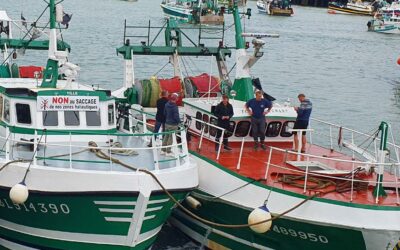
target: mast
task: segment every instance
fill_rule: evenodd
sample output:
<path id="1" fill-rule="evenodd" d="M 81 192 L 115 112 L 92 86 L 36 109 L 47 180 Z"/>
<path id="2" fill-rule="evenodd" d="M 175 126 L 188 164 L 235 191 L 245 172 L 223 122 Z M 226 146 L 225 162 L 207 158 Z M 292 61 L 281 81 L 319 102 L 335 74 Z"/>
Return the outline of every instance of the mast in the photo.
<path id="1" fill-rule="evenodd" d="M 250 58 L 251 60 L 251 56 L 247 55 L 245 39 L 242 35 L 241 17 L 240 17 L 237 3 L 235 0 L 233 3 L 233 14 L 235 29 L 236 54 L 236 71 L 235 78 L 232 90 L 236 91 L 236 100 L 247 101 L 254 97 L 252 81 L 250 73 L 250 67 L 248 64 Z M 250 16 L 250 11 L 247 11 L 246 15 Z"/>
<path id="2" fill-rule="evenodd" d="M 68 51 L 58 51 L 57 48 L 58 41 L 57 40 L 57 33 L 56 22 L 62 22 L 63 15 L 63 11 L 62 6 L 55 3 L 55 0 L 49 0 L 48 7 L 49 5 L 50 19 L 49 23 L 50 27 L 48 58 L 46 68 L 44 71 L 43 81 L 40 87 L 47 88 L 56 88 L 59 75 L 59 71 L 64 74 L 69 83 L 77 76 L 78 66 L 68 62 L 67 63 Z"/>
<path id="3" fill-rule="evenodd" d="M 379 127 L 380 133 L 381 133 L 380 144 L 378 152 L 378 163 L 380 164 L 378 168 L 377 179 L 377 183 L 373 191 L 374 198 L 375 196 L 376 198 L 376 202 L 378 202 L 378 198 L 382 196 L 386 196 L 387 195 L 384 189 L 382 184 L 383 180 L 384 170 L 385 157 L 387 150 L 387 144 L 388 128 L 389 128 L 387 123 L 383 121 L 382 121 Z"/>

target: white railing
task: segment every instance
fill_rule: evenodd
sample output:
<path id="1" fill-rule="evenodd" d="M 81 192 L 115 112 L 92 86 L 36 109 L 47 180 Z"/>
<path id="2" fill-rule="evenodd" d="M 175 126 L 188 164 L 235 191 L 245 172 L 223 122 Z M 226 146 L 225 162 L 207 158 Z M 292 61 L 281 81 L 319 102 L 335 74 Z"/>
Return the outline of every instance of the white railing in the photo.
<path id="1" fill-rule="evenodd" d="M 365 183 L 369 184 L 374 181 L 376 187 L 380 187 L 382 185 L 393 185 L 395 189 L 396 195 L 396 203 L 400 205 L 399 189 L 398 180 L 399 177 L 396 171 L 393 177 L 395 179 L 392 181 L 380 181 L 377 177 L 376 181 L 355 179 L 354 172 L 357 164 L 357 167 L 363 167 L 367 166 L 379 168 L 379 166 L 395 166 L 400 169 L 400 163 L 383 163 L 369 162 L 353 160 L 349 160 L 334 158 L 329 158 L 321 156 L 303 153 L 294 152 L 279 148 L 275 147 L 270 147 L 270 150 L 265 172 L 265 179 L 267 182 L 269 175 L 271 165 L 272 166 L 279 169 L 292 172 L 296 174 L 303 174 L 305 179 L 304 180 L 303 192 L 306 193 L 307 191 L 307 181 L 310 176 L 321 177 L 325 179 L 332 180 L 348 181 L 351 183 L 350 194 L 350 201 L 353 201 L 354 187 L 354 183 Z M 348 174 L 351 174 L 351 178 L 346 178 L 329 175 L 320 173 L 310 172 L 309 169 L 310 158 L 314 159 L 318 159 L 326 161 L 330 161 L 338 163 L 348 163 L 352 165 L 351 171 L 349 170 Z M 283 166 L 272 164 L 271 160 L 273 157 L 273 151 L 282 153 L 295 155 L 306 158 L 306 167 L 305 171 L 295 169 Z M 375 202 L 378 203 L 379 201 L 378 196 Z"/>
<path id="2" fill-rule="evenodd" d="M 333 140 L 337 140 L 342 142 L 342 144 L 337 146 L 339 147 L 343 146 L 343 142 L 351 142 L 352 145 L 357 146 L 355 141 L 356 137 L 362 139 L 362 142 L 360 144 L 370 141 L 370 145 L 373 141 L 373 149 L 369 149 L 368 147 L 361 148 L 362 145 L 360 145 L 360 149 L 364 152 L 373 155 L 377 160 L 378 150 L 377 142 L 380 142 L 380 138 L 378 138 L 374 133 L 373 135 L 361 132 L 356 130 L 318 119 L 312 118 L 312 126 L 315 130 L 314 124 L 318 124 L 318 131 L 314 133 L 323 136 L 328 137 L 330 142 L 330 149 L 334 151 L 334 145 Z M 394 151 L 396 159 L 389 158 L 394 162 L 400 163 L 400 146 L 396 144 L 392 129 L 389 124 L 389 133 L 391 141 L 386 142 L 388 147 L 389 147 L 389 151 Z M 325 131 L 321 126 L 328 126 L 329 131 L 329 135 L 319 131 Z M 337 130 L 337 136 L 334 135 L 334 130 Z M 350 149 L 354 153 L 359 153 L 354 150 Z M 346 133 L 351 135 L 346 137 Z"/>
<path id="3" fill-rule="evenodd" d="M 33 136 L 33 140 L 14 139 L 14 133 L 10 132 L 10 128 L 6 127 L 6 136 L 0 136 L 0 140 L 4 145 L 0 145 L 4 154 L 4 161 L 8 162 L 16 159 L 13 154 L 17 151 L 19 159 L 23 156 L 24 160 L 31 161 L 33 166 L 38 166 L 38 161 L 46 162 L 44 165 L 51 167 L 52 165 L 45 161 L 53 161 L 58 162 L 58 166 L 63 163 L 68 163 L 62 167 L 72 169 L 79 168 L 73 165 L 86 164 L 109 164 L 108 170 L 114 171 L 114 159 L 117 159 L 127 164 L 132 163 L 131 157 L 148 157 L 152 155 L 154 161 L 146 161 L 152 166 L 132 166 L 133 167 L 160 170 L 160 164 L 174 161 L 173 167 L 180 167 L 182 164 L 189 163 L 189 156 L 186 138 L 186 133 L 185 129 L 180 129 L 176 131 L 172 131 L 156 133 L 123 134 L 119 133 L 104 135 L 91 133 L 77 132 L 70 132 L 66 133 L 58 132 L 57 135 L 51 134 L 56 131 L 35 130 Z M 172 135 L 172 144 L 163 146 L 154 143 L 152 147 L 143 146 L 127 147 L 113 147 L 112 142 L 116 139 L 123 139 L 129 137 L 133 137 L 137 138 L 136 142 L 147 137 L 153 138 L 157 135 L 163 136 L 168 135 Z M 74 143 L 76 141 L 82 142 L 81 137 L 86 135 L 94 142 L 96 138 L 104 143 L 106 136 L 108 145 L 98 146 L 85 145 Z M 98 157 L 102 160 L 91 160 L 95 154 L 86 154 L 83 156 L 88 158 L 76 157 L 74 156 L 80 154 L 86 151 L 96 151 L 100 150 L 104 155 L 108 155 L 109 159 Z M 33 146 L 33 153 L 15 149 L 20 145 Z M 138 156 L 124 155 L 130 158 L 119 157 L 118 152 L 133 152 L 137 152 Z M 64 137 L 66 139 L 62 142 L 46 142 L 45 137 L 49 139 L 57 137 L 57 141 Z M 172 155 L 161 157 L 161 150 L 171 151 Z M 177 139 L 178 135 L 181 139 L 180 143 Z M 152 152 L 148 155 L 144 152 Z M 126 140 L 128 144 L 130 140 Z M 41 151 L 36 149 L 44 149 Z M 38 152 L 42 152 L 40 156 Z M 145 161 L 140 163 L 147 163 Z M 57 165 L 56 162 L 53 166 Z"/>
<path id="4" fill-rule="evenodd" d="M 197 149 L 199 151 L 201 151 L 202 146 L 202 142 L 205 137 L 208 140 L 218 144 L 218 148 L 216 160 L 219 160 L 220 155 L 223 143 L 223 138 L 225 133 L 225 129 L 218 126 L 190 116 L 189 117 L 185 119 L 190 119 L 188 120 L 193 121 L 201 123 L 201 129 L 200 133 L 197 132 L 193 130 L 191 132 L 199 136 L 199 143 Z M 213 137 L 208 137 L 204 136 L 205 132 L 203 131 L 208 127 L 212 127 L 216 129 L 221 131 L 221 135 L 218 141 L 213 140 Z M 216 131 L 216 135 L 217 133 L 219 131 Z"/>

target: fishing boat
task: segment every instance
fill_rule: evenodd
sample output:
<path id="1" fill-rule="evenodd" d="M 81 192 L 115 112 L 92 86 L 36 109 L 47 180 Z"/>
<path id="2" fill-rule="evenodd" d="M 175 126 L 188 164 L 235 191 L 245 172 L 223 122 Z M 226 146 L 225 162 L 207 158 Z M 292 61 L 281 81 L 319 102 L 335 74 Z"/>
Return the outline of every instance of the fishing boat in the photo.
<path id="1" fill-rule="evenodd" d="M 77 77 L 80 68 L 68 59 L 70 47 L 59 34 L 65 31 L 71 16 L 66 16 L 61 5 L 53 0 L 48 0 L 49 22 L 12 20 L 5 11 L 0 11 L 0 44 L 4 62 L 0 66 L 0 142 L 1 146 L 0 163 L 0 247 L 7 249 L 147 249 L 151 247 L 163 225 L 170 215 L 171 209 L 198 185 L 198 172 L 195 162 L 190 159 L 184 129 L 162 133 L 173 137 L 173 142 L 170 146 L 172 154 L 162 155 L 160 151 L 161 146 L 155 142 L 151 148 L 146 146 L 153 137 L 162 135 L 150 133 L 146 125 L 137 121 L 142 119 L 131 115 L 132 107 L 126 98 L 116 98 L 110 90 L 79 83 Z M 21 66 L 19 58 L 33 50 L 45 51 L 48 56 L 46 68 L 37 65 Z M 24 37 L 17 38 L 12 35 L 19 26 Z M 42 36 L 47 36 L 48 40 L 40 40 Z"/>
<path id="2" fill-rule="evenodd" d="M 217 0 L 207 0 L 203 1 L 197 0 L 166 0 L 161 3 L 161 7 L 164 13 L 167 18 L 172 18 L 180 20 L 187 23 L 196 24 L 205 24 L 220 25 L 224 23 L 224 19 L 223 12 L 218 6 Z"/>
<path id="3" fill-rule="evenodd" d="M 294 14 L 293 8 L 291 6 L 290 1 L 286 0 L 266 0 L 258 0 L 256 4 L 257 8 L 260 13 L 265 13 L 269 15 L 284 16 L 290 16 Z"/>
<path id="4" fill-rule="evenodd" d="M 399 146 L 395 144 L 394 133 L 386 122 L 377 123 L 376 130 L 369 134 L 317 119 L 312 119 L 312 128 L 306 130 L 293 130 L 293 124 L 297 115 L 292 105 L 288 102 L 281 104 L 275 103 L 270 113 L 266 115 L 267 127 L 265 133 L 267 140 L 267 150 L 253 150 L 250 118 L 244 108 L 245 102 L 254 97 L 254 88 L 258 83 L 250 78 L 250 68 L 262 55 L 261 49 L 264 44 L 261 34 L 242 34 L 238 11 L 234 9 L 237 68 L 235 79 L 230 92 L 234 113 L 228 133 L 232 151 L 222 151 L 222 138 L 216 142 L 216 130 L 222 129 L 209 122 L 216 119 L 212 110 L 221 98 L 183 98 L 185 116 L 187 117 L 192 138 L 189 144 L 189 151 L 198 162 L 200 182 L 199 186 L 184 203 L 184 208 L 175 210 L 171 222 L 192 238 L 208 248 L 216 249 L 395 249 L 399 245 L 400 225 L 399 169 L 400 165 Z M 307 144 L 305 153 L 292 151 L 293 131 L 300 135 L 305 132 L 312 137 Z M 252 55 L 246 54 L 244 36 L 256 36 L 253 40 L 254 51 Z M 219 143 L 219 148 L 216 152 L 213 146 Z M 396 153 L 389 156 L 388 151 Z"/>
<path id="5" fill-rule="evenodd" d="M 388 14 L 389 13 L 380 13 L 375 15 L 374 17 L 375 18 L 367 22 L 368 31 L 373 31 L 373 32 L 389 34 L 400 34 L 400 16 L 399 16 L 395 14 L 393 10 L 392 13 Z"/>
<path id="6" fill-rule="evenodd" d="M 343 3 L 341 2 L 337 2 L 333 1 L 335 2 L 329 2 L 328 5 L 328 12 L 332 14 L 338 14 L 336 13 L 345 14 L 350 14 L 363 15 L 372 16 L 377 9 L 378 3 L 379 2 L 375 1 L 371 4 L 370 3 L 354 2 L 347 2 Z"/>
<path id="7" fill-rule="evenodd" d="M 305 130 L 293 130 L 293 125 L 297 115 L 291 102 L 280 103 L 275 102 L 271 112 L 266 115 L 267 126 L 265 133 L 267 140 L 267 150 L 254 149 L 250 118 L 244 107 L 245 102 L 254 97 L 254 88 L 262 89 L 259 80 L 251 78 L 251 68 L 263 55 L 264 37 L 276 37 L 268 34 L 243 34 L 238 7 L 233 5 L 231 11 L 235 23 L 236 59 L 236 73 L 233 84 L 229 80 L 225 57 L 231 53 L 221 40 L 219 47 L 199 46 L 188 48 L 176 42 L 182 39 L 174 39 L 175 45 L 157 46 L 145 43 L 133 46 L 128 43 L 117 51 L 125 56 L 126 65 L 132 65 L 132 54 L 167 55 L 179 72 L 179 56 L 199 55 L 216 57 L 220 76 L 227 86 L 220 90 L 230 96 L 234 111 L 227 133 L 232 151 L 223 151 L 222 137 L 216 142 L 217 131 L 226 132 L 215 125 L 216 118 L 212 110 L 220 101 L 220 95 L 214 98 L 210 95 L 183 98 L 182 113 L 191 138 L 188 144 L 190 153 L 199 166 L 199 187 L 175 210 L 170 221 L 194 240 L 211 249 L 395 249 L 399 245 L 400 227 L 400 205 L 399 187 L 400 147 L 396 145 L 391 127 L 386 122 L 377 123 L 376 129 L 370 133 L 365 133 L 343 126 L 313 118 L 311 128 Z M 294 131 L 300 136 L 304 131 L 310 136 L 305 152 L 292 151 Z M 182 35 L 179 27 L 166 27 L 166 36 L 171 38 L 170 33 Z M 253 53 L 248 55 L 246 37 L 252 37 Z M 133 74 L 132 67 L 128 66 L 124 78 L 130 78 Z M 149 107 L 142 123 L 152 120 Z M 137 93 L 134 87 L 129 87 L 124 93 Z M 266 94 L 265 98 L 274 99 Z"/>

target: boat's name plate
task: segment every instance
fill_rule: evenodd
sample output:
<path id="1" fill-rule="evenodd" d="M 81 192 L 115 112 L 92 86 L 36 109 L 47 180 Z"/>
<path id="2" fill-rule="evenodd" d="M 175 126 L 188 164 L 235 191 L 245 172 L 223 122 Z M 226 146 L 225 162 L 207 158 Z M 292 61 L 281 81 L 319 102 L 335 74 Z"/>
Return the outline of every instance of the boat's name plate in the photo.
<path id="1" fill-rule="evenodd" d="M 99 110 L 99 96 L 39 96 L 37 103 L 37 110 L 40 111 L 95 111 Z"/>

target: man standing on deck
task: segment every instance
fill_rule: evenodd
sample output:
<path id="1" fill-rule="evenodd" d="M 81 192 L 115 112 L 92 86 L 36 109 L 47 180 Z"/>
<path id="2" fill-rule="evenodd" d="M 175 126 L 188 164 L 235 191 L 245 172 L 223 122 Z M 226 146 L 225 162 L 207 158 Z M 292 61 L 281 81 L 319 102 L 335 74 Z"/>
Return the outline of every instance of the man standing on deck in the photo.
<path id="1" fill-rule="evenodd" d="M 268 100 L 263 98 L 263 93 L 260 89 L 255 91 L 256 97 L 248 101 L 245 105 L 247 111 L 251 117 L 252 132 L 255 144 L 254 145 L 254 149 L 258 149 L 258 138 L 260 138 L 260 145 L 263 150 L 267 149 L 264 143 L 265 139 L 265 135 L 266 123 L 265 115 L 269 113 L 272 108 L 272 102 Z"/>
<path id="2" fill-rule="evenodd" d="M 165 113 L 164 115 L 165 106 L 168 101 L 168 91 L 164 90 L 163 90 L 161 94 L 161 99 L 160 97 L 157 101 L 156 107 L 157 105 L 156 121 L 153 133 L 158 133 L 161 127 L 162 127 L 162 131 L 165 131 Z M 151 141 L 148 145 L 148 147 L 152 147 L 152 143 Z M 154 138 L 154 142 L 157 138 L 157 137 L 155 134 Z"/>
<path id="3" fill-rule="evenodd" d="M 171 154 L 171 147 L 165 147 L 171 145 L 172 145 L 173 141 L 172 132 L 178 130 L 179 125 L 180 121 L 179 112 L 176 102 L 178 98 L 178 94 L 177 93 L 173 93 L 170 98 L 168 102 L 165 106 L 164 115 L 165 113 L 165 131 L 171 133 L 169 133 L 164 136 L 162 145 L 163 147 L 161 150 L 161 154 L 167 154 L 167 155 Z"/>
<path id="4" fill-rule="evenodd" d="M 218 121 L 217 126 L 221 128 L 225 129 L 224 132 L 223 139 L 224 149 L 225 149 L 229 151 L 232 149 L 228 146 L 228 138 L 227 133 L 229 129 L 230 125 L 230 120 L 234 114 L 232 105 L 229 102 L 229 98 L 226 94 L 222 95 L 222 100 L 215 108 L 214 114 L 218 119 Z M 217 129 L 216 141 L 215 150 L 218 151 L 219 147 L 219 143 L 222 132 L 220 129 Z"/>
<path id="5" fill-rule="evenodd" d="M 293 129 L 307 129 L 309 122 L 310 117 L 312 110 L 312 105 L 311 100 L 307 99 L 305 95 L 301 93 L 301 94 L 297 95 L 300 102 L 300 106 L 294 108 L 297 112 L 297 118 L 294 125 Z M 301 152 L 305 154 L 305 149 L 307 141 L 306 140 L 306 131 L 302 131 L 302 143 Z M 296 131 L 293 132 L 294 136 L 294 151 L 298 151 L 299 147 L 299 143 L 297 133 Z"/>

